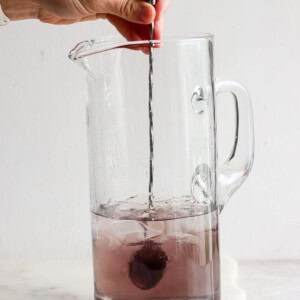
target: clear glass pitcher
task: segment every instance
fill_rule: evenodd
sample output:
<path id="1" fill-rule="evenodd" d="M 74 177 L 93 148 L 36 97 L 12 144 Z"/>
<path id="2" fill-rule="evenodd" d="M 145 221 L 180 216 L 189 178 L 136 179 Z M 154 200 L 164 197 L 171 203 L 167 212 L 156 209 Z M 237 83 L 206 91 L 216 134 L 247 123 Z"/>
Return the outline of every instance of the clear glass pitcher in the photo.
<path id="1" fill-rule="evenodd" d="M 70 54 L 70 58 L 82 66 L 86 72 L 88 88 L 87 111 L 89 154 L 90 194 L 91 201 L 95 288 L 95 299 L 220 299 L 220 270 L 218 236 L 218 220 L 219 214 L 226 202 L 247 177 L 252 167 L 254 147 L 252 111 L 249 95 L 242 85 L 230 81 L 216 82 L 213 70 L 213 36 L 208 33 L 181 37 L 167 37 L 162 41 L 124 41 L 118 38 L 110 38 L 97 41 L 93 40 L 80 43 Z M 229 91 L 235 98 L 236 131 L 233 150 L 226 162 L 221 164 L 217 160 L 215 102 L 216 94 Z M 153 53 L 153 67 L 149 69 L 149 52 Z"/>

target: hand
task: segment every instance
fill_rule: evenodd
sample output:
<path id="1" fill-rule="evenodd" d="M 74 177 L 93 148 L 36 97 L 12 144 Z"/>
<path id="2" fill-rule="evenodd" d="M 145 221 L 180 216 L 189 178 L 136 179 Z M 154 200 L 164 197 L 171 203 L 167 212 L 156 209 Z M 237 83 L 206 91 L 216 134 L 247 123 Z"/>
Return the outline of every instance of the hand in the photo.
<path id="1" fill-rule="evenodd" d="M 5 14 L 13 20 L 36 18 L 45 23 L 58 24 L 70 24 L 83 21 L 102 19 L 106 19 L 117 28 L 118 31 L 128 40 L 136 40 L 149 39 L 149 27 L 145 25 L 155 22 L 155 28 L 154 39 L 161 39 L 163 23 L 163 12 L 167 9 L 170 0 L 158 0 L 155 9 L 144 0 L 1 0 L 1 4 Z"/>

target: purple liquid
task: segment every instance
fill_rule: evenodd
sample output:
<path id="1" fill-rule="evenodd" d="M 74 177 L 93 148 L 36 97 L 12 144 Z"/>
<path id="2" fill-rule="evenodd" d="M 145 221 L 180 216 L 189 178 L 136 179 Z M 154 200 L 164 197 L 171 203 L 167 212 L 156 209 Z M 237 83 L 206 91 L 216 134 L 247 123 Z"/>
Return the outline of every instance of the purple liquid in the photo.
<path id="1" fill-rule="evenodd" d="M 95 279 L 95 299 L 171 299 L 175 298 L 182 299 L 207 299 L 219 300 L 220 278 L 217 213 L 214 212 L 206 215 L 158 221 L 122 220 L 108 218 L 92 213 L 93 235 L 94 273 Z"/>

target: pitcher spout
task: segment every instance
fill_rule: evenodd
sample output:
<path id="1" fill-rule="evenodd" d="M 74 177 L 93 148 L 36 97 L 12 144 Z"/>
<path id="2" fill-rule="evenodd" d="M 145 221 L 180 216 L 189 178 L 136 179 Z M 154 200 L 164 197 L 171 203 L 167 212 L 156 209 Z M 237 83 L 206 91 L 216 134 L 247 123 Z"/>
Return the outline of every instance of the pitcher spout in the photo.
<path id="1" fill-rule="evenodd" d="M 75 48 L 70 51 L 68 57 L 73 61 L 80 66 L 86 71 L 88 75 L 95 79 L 96 77 L 88 66 L 87 62 L 82 54 L 83 53 L 87 52 L 92 48 L 95 43 L 95 40 L 86 40 L 88 41 L 84 41 L 76 45 Z"/>
<path id="2" fill-rule="evenodd" d="M 87 51 L 92 47 L 95 42 L 94 40 L 86 40 L 88 41 L 84 41 L 76 45 L 75 48 L 72 49 L 69 54 L 69 58 L 73 61 L 77 62 L 80 58 L 82 58 L 81 54 L 83 51 Z"/>

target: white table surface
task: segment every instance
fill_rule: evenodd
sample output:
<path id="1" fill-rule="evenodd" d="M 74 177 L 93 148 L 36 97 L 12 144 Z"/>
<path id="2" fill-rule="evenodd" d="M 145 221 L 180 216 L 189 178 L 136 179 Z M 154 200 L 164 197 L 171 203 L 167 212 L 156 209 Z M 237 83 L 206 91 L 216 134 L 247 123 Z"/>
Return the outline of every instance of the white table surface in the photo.
<path id="1" fill-rule="evenodd" d="M 76 261 L 72 262 L 14 263 L 0 262 L 0 300 L 93 300 L 93 288 L 92 269 L 91 262 L 85 261 Z M 239 272 L 237 273 L 235 262 L 227 258 L 223 259 L 222 278 L 223 289 L 222 300 L 246 299 L 245 294 L 248 300 L 300 300 L 300 261 L 272 262 L 239 262 Z M 231 281 L 238 281 L 238 285 L 244 289 L 246 293 L 241 289 L 237 287 L 237 283 Z"/>

